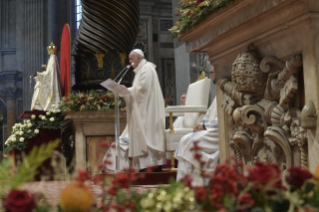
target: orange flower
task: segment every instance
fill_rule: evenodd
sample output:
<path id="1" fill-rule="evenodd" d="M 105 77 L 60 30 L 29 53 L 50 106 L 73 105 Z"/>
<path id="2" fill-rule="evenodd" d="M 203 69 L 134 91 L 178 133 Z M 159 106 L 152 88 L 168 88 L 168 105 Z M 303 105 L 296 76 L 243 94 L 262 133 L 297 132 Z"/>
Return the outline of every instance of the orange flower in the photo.
<path id="1" fill-rule="evenodd" d="M 74 212 L 83 212 L 88 210 L 94 202 L 94 198 L 93 194 L 88 186 L 81 182 L 73 182 L 71 183 L 70 183 L 62 190 L 60 198 L 61 198 L 61 207 L 63 211 Z"/>

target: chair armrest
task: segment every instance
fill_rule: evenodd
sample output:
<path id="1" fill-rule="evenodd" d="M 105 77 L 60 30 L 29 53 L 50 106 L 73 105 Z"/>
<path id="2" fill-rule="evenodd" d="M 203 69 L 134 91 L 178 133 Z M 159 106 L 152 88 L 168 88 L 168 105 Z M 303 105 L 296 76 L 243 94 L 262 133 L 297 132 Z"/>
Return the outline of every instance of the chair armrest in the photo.
<path id="1" fill-rule="evenodd" d="M 165 112 L 168 113 L 173 113 L 173 116 L 180 116 L 185 114 L 186 113 L 206 112 L 207 110 L 207 106 L 186 105 L 184 106 L 169 106 L 165 108 Z"/>

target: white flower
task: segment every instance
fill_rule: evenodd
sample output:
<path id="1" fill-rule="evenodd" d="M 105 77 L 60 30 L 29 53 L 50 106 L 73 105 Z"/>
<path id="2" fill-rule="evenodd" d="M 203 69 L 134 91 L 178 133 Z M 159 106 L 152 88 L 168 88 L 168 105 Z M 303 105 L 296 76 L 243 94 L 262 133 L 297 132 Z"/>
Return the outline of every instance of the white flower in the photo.
<path id="1" fill-rule="evenodd" d="M 31 133 L 31 130 L 28 130 L 28 133 Z"/>
<path id="2" fill-rule="evenodd" d="M 53 112 L 55 114 L 58 112 L 54 109 Z"/>
<path id="3" fill-rule="evenodd" d="M 51 117 L 50 120 L 52 123 L 54 121 L 54 117 Z"/>
<path id="4" fill-rule="evenodd" d="M 22 142 L 24 141 L 24 138 L 22 137 L 20 137 L 19 141 Z"/>
<path id="5" fill-rule="evenodd" d="M 17 131 L 16 130 L 15 135 L 19 135 L 19 131 Z"/>
<path id="6" fill-rule="evenodd" d="M 38 128 L 37 130 L 36 128 L 34 131 L 35 134 L 38 134 L 39 132 Z"/>
<path id="7" fill-rule="evenodd" d="M 14 131 L 16 129 L 16 125 L 15 124 L 12 128 Z"/>
<path id="8" fill-rule="evenodd" d="M 40 113 L 39 118 L 42 118 L 42 114 L 41 115 Z"/>
<path id="9" fill-rule="evenodd" d="M 24 133 L 25 132 L 21 131 L 20 130 L 19 135 L 23 135 Z"/>
<path id="10" fill-rule="evenodd" d="M 42 120 L 46 120 L 46 117 L 44 116 L 41 117 Z"/>
<path id="11" fill-rule="evenodd" d="M 60 111 L 60 109 L 57 109 L 56 112 L 59 113 Z"/>
<path id="12" fill-rule="evenodd" d="M 46 115 L 49 116 L 51 115 L 51 112 L 46 112 Z"/>
<path id="13" fill-rule="evenodd" d="M 32 115 L 31 118 L 33 120 L 37 117 L 34 115 Z"/>
<path id="14" fill-rule="evenodd" d="M 27 123 L 31 123 L 31 122 L 28 118 Z"/>
<path id="15" fill-rule="evenodd" d="M 24 120 L 24 124 L 27 123 L 27 120 Z"/>
<path id="16" fill-rule="evenodd" d="M 28 128 L 31 128 L 33 126 L 31 125 L 33 124 L 29 123 L 27 124 Z"/>
<path id="17" fill-rule="evenodd" d="M 14 142 L 16 141 L 16 137 L 12 137 L 11 139 L 13 143 Z"/>
<path id="18" fill-rule="evenodd" d="M 27 127 L 26 126 L 26 124 L 24 124 L 20 127 L 23 128 Z"/>
<path id="19" fill-rule="evenodd" d="M 56 107 L 55 104 L 52 104 L 51 108 L 52 107 L 54 109 Z"/>

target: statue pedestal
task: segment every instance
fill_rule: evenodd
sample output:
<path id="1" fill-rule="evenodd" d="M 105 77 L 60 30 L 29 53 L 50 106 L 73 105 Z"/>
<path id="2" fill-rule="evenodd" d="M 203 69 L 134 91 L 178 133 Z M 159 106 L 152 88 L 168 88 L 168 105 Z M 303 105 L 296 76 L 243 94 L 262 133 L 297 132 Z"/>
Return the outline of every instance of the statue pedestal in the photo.
<path id="1" fill-rule="evenodd" d="M 216 71 L 216 82 L 224 79 L 233 77 L 232 81 L 224 81 L 224 85 L 218 84 L 217 89 L 218 117 L 219 131 L 220 161 L 223 161 L 235 153 L 237 159 L 243 159 L 246 165 L 252 164 L 257 160 L 264 160 L 278 163 L 283 170 L 292 166 L 300 166 L 308 168 L 313 172 L 319 163 L 319 119 L 315 120 L 316 114 L 311 114 L 312 119 L 316 121 L 316 126 L 307 128 L 300 128 L 303 121 L 299 119 L 299 114 L 304 105 L 312 101 L 317 112 L 319 107 L 319 74 L 318 70 L 319 64 L 319 22 L 318 18 L 319 6 L 317 0 L 302 1 L 296 0 L 256 1 L 252 0 L 243 0 L 234 2 L 214 13 L 179 38 L 186 43 L 187 52 L 203 52 L 207 53 L 211 62 L 214 66 Z M 263 73 L 267 74 L 267 90 L 279 95 L 271 99 L 263 94 L 264 100 L 257 106 L 255 102 L 251 103 L 249 98 L 242 98 L 244 93 L 235 87 L 238 82 L 234 81 L 233 73 L 237 73 L 238 68 L 232 65 L 240 52 L 247 52 L 250 44 L 254 45 L 265 63 L 256 64 L 256 67 L 263 69 Z M 290 61 L 295 60 L 294 55 L 300 55 L 302 66 L 292 70 Z M 252 86 L 246 74 L 240 82 L 244 86 Z M 261 86 L 257 86 L 259 90 L 266 89 Z M 279 106 L 287 104 L 285 108 L 281 109 Z M 281 75 L 274 73 L 279 70 Z M 283 84 L 274 83 L 279 81 Z M 252 113 L 251 119 L 247 120 Z M 276 117 L 279 121 L 276 124 Z M 238 90 L 238 95 L 234 92 Z M 240 125 L 240 129 L 235 125 Z"/>
<path id="2" fill-rule="evenodd" d="M 88 171 L 96 173 L 98 171 L 97 167 L 102 163 L 102 160 L 107 149 L 101 148 L 99 142 L 106 141 L 110 143 L 115 142 L 115 112 L 113 111 L 104 112 L 98 111 L 85 111 L 81 112 L 66 112 L 66 117 L 64 118 L 72 120 L 72 124 L 75 134 L 75 170 L 82 169 L 87 169 Z M 126 125 L 126 116 L 121 114 L 120 115 L 120 132 L 122 132 Z"/>

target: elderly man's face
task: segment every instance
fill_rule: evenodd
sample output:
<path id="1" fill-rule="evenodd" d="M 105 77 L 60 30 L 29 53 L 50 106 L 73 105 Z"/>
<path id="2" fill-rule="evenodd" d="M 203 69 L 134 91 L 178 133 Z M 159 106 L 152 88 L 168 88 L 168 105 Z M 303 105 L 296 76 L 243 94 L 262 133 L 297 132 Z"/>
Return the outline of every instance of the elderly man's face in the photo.
<path id="1" fill-rule="evenodd" d="M 131 52 L 129 56 L 129 61 L 134 69 L 135 68 L 139 65 L 139 64 L 142 59 L 142 58 L 135 53 L 136 52 Z"/>
<path id="2" fill-rule="evenodd" d="M 215 85 L 215 70 L 213 66 L 210 73 L 210 75 L 212 80 Z"/>
<path id="3" fill-rule="evenodd" d="M 180 98 L 180 105 L 185 105 L 186 99 L 186 94 L 182 94 Z"/>

